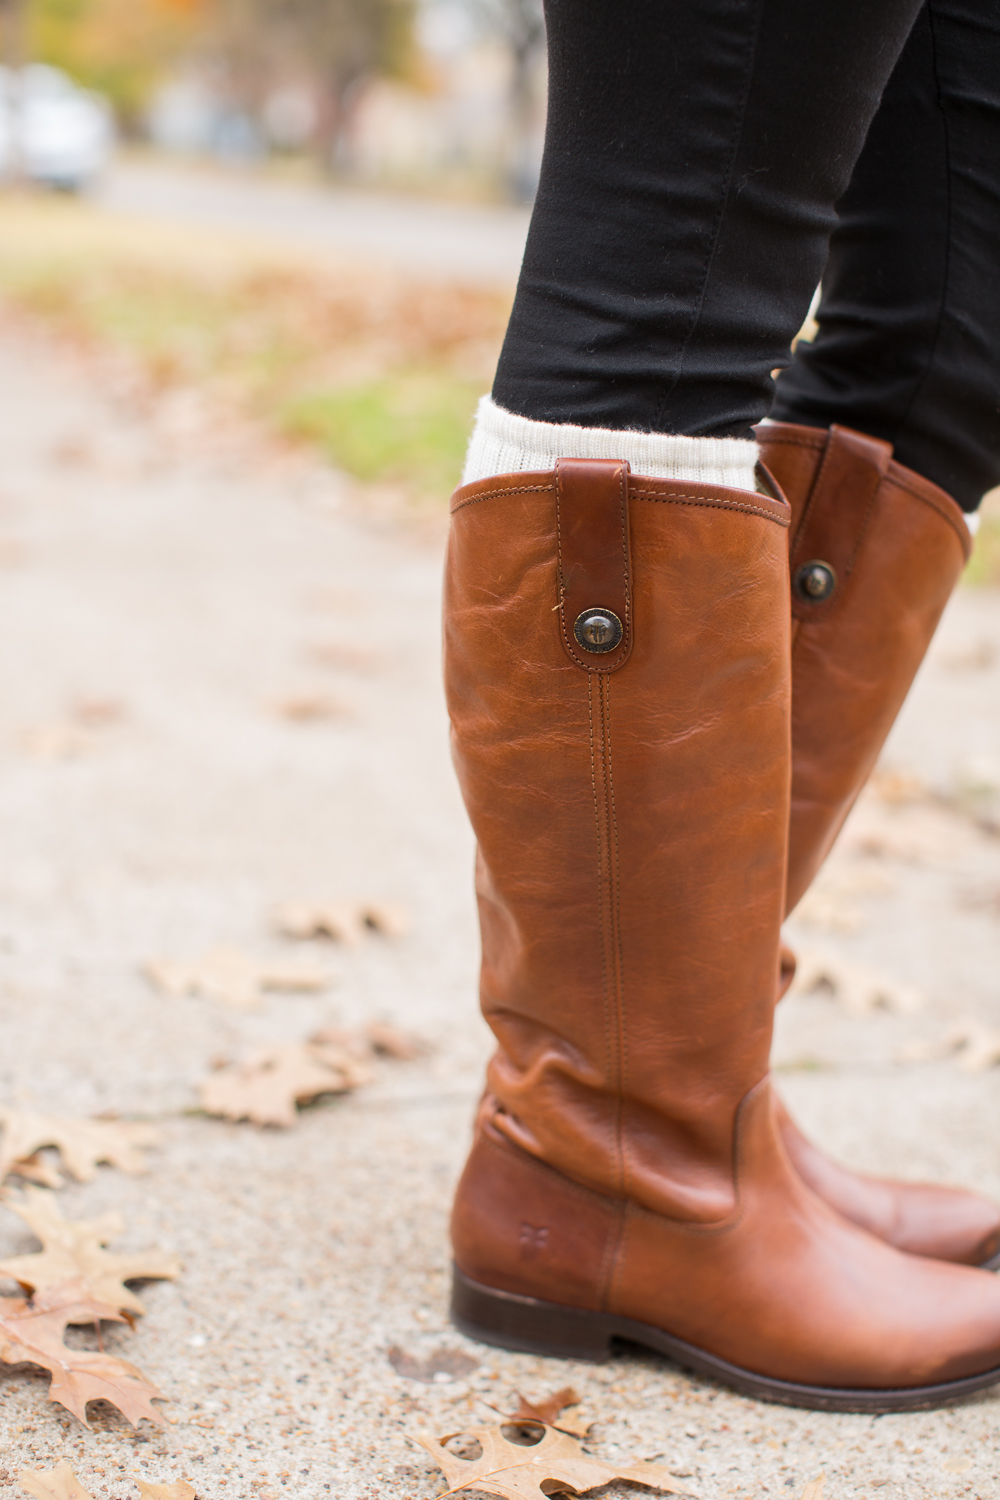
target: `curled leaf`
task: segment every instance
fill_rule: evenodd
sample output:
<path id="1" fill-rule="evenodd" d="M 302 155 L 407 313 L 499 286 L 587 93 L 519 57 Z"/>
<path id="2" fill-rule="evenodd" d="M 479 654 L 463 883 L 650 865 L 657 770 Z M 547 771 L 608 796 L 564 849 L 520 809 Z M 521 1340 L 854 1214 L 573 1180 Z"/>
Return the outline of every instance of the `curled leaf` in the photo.
<path id="1" fill-rule="evenodd" d="M 558 1489 L 578 1494 L 621 1479 L 671 1493 L 690 1494 L 663 1465 L 645 1462 L 623 1466 L 608 1463 L 585 1454 L 576 1439 L 550 1426 L 541 1426 L 539 1440 L 530 1447 L 510 1440 L 500 1427 L 469 1428 L 464 1434 L 479 1448 L 479 1457 L 462 1457 L 445 1447 L 455 1433 L 436 1438 L 420 1434 L 414 1438 L 429 1453 L 444 1472 L 449 1483 L 448 1494 L 471 1488 L 499 1496 L 503 1500 L 540 1500 Z"/>

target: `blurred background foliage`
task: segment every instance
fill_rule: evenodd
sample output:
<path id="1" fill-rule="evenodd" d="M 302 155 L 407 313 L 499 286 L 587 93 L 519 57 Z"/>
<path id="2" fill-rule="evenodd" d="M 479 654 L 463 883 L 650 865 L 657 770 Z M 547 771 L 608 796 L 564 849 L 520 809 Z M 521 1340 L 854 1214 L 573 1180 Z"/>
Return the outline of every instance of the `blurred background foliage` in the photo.
<path id="1" fill-rule="evenodd" d="M 168 158 L 199 170 L 278 174 L 321 188 L 336 183 L 494 202 L 529 202 L 537 180 L 545 110 L 544 33 L 541 0 L 0 0 L 0 63 L 49 65 L 112 105 L 120 146 L 143 171 Z M 0 200 L 0 295 L 8 306 L 41 321 L 78 346 L 128 361 L 153 391 L 181 387 L 242 408 L 282 440 L 309 443 L 363 482 L 403 484 L 414 497 L 447 495 L 457 478 L 476 399 L 489 385 L 512 290 L 472 288 L 367 266 L 294 263 L 271 250 L 263 258 L 233 238 L 224 251 L 197 233 L 132 235 L 101 211 L 101 173 L 54 197 L 34 190 L 16 162 Z"/>
<path id="2" fill-rule="evenodd" d="M 26 0 L 23 9 L 23 46 L 27 60 L 47 63 L 63 69 L 80 84 L 104 94 L 114 105 L 120 122 L 127 130 L 136 130 L 155 89 L 167 72 L 195 46 L 208 18 L 209 0 Z"/>
<path id="3" fill-rule="evenodd" d="M 393 486 L 408 503 L 443 502 L 457 482 L 476 401 L 490 383 L 509 309 L 510 291 L 427 279 L 390 267 L 282 255 L 250 239 L 109 218 L 97 206 L 63 197 L 24 195 L 0 203 L 0 297 L 9 309 L 40 323 L 101 368 L 143 405 L 174 392 L 189 392 L 224 422 L 233 411 L 248 416 L 280 442 L 307 443 L 361 482 Z"/>
<path id="4" fill-rule="evenodd" d="M 170 149 L 258 160 L 271 155 L 300 156 L 334 175 L 354 177 L 529 200 L 536 184 L 544 117 L 544 31 L 541 0 L 0 0 L 0 61 L 50 63 L 112 102 L 122 134 Z"/>

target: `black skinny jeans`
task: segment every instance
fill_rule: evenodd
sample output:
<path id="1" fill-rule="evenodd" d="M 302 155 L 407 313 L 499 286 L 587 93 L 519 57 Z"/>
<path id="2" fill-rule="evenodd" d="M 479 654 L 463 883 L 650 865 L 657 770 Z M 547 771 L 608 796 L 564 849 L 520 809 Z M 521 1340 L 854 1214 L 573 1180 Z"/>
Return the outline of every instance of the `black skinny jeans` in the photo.
<path id="1" fill-rule="evenodd" d="M 1000 478 L 1000 0 L 547 0 L 551 92 L 544 159 L 518 290 L 492 394 L 499 405 L 530 418 L 592 426 L 745 438 L 763 416 L 822 427 L 838 422 L 892 442 L 898 460 L 941 486 L 969 511 Z M 790 346 L 822 276 L 818 337 L 791 357 Z"/>

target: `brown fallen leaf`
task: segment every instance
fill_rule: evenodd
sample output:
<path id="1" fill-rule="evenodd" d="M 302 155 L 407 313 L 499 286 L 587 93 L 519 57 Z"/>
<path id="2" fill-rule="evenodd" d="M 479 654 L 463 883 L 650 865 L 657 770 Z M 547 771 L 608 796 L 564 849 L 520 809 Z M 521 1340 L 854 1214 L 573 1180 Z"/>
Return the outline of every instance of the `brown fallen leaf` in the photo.
<path id="1" fill-rule="evenodd" d="M 17 1161 L 11 1170 L 24 1180 L 49 1188 L 57 1189 L 63 1185 L 63 1180 L 58 1172 L 45 1159 L 40 1152 L 35 1152 L 31 1156 Z"/>
<path id="2" fill-rule="evenodd" d="M 924 1006 L 924 997 L 921 992 L 890 979 L 883 975 L 817 950 L 805 949 L 799 952 L 796 972 L 790 993 L 800 996 L 826 990 L 848 1011 L 861 1016 L 881 1007 L 902 1014 L 913 1014 Z"/>
<path id="3" fill-rule="evenodd" d="M 282 1044 L 255 1052 L 242 1062 L 225 1066 L 212 1074 L 199 1085 L 199 1098 L 206 1113 L 236 1121 L 247 1119 L 258 1125 L 292 1126 L 296 1117 L 295 1106 L 327 1093 L 349 1092 L 368 1080 L 368 1073 L 344 1049 L 328 1043 Z"/>
<path id="4" fill-rule="evenodd" d="M 350 711 L 346 706 L 334 698 L 323 695 L 297 695 L 281 700 L 274 705 L 275 712 L 281 717 L 293 723 L 310 723 L 323 722 L 348 716 Z"/>
<path id="5" fill-rule="evenodd" d="M 517 1410 L 506 1419 L 511 1422 L 528 1420 L 552 1426 L 575 1437 L 585 1438 L 595 1424 L 593 1419 L 583 1418 L 575 1409 L 579 1407 L 582 1397 L 571 1387 L 565 1387 L 545 1398 L 532 1403 L 519 1392 L 515 1392 L 519 1403 Z M 572 1416 L 562 1416 L 567 1411 L 573 1411 Z"/>
<path id="6" fill-rule="evenodd" d="M 130 1174 L 142 1174 L 146 1167 L 143 1151 L 159 1142 L 158 1132 L 147 1123 L 100 1120 L 66 1120 L 35 1112 L 13 1109 L 0 1109 L 0 1127 L 3 1133 L 0 1143 L 0 1183 L 13 1172 L 56 1188 L 63 1184 L 57 1173 L 43 1174 L 35 1154 L 44 1147 L 54 1147 L 60 1150 L 63 1168 L 77 1181 L 91 1181 L 99 1163 L 109 1163 Z"/>
<path id="7" fill-rule="evenodd" d="M 328 937 L 352 947 L 358 945 L 369 930 L 391 938 L 404 936 L 410 929 L 409 913 L 403 908 L 389 903 L 373 903 L 324 901 L 313 903 L 286 903 L 276 910 L 275 919 L 278 930 L 286 936 L 297 939 Z"/>
<path id="8" fill-rule="evenodd" d="M 22 1470 L 18 1477 L 18 1484 L 37 1500 L 94 1500 L 89 1492 L 85 1490 L 69 1466 L 64 1463 L 51 1470 Z M 140 1492 L 140 1500 L 196 1500 L 197 1492 L 191 1484 L 183 1480 L 165 1484 L 151 1483 L 138 1476 L 134 1476 Z"/>
<path id="9" fill-rule="evenodd" d="M 948 1029 L 937 1042 L 915 1042 L 904 1048 L 900 1055 L 901 1061 L 913 1063 L 941 1060 L 952 1055 L 963 1071 L 974 1073 L 986 1071 L 1000 1063 L 1000 1033 L 978 1022 L 962 1022 Z"/>
<path id="10" fill-rule="evenodd" d="M 517 1410 L 509 1416 L 509 1420 L 531 1419 L 546 1425 L 555 1425 L 555 1419 L 567 1407 L 578 1405 L 581 1399 L 573 1387 L 565 1387 L 545 1398 L 541 1398 L 535 1402 L 529 1401 L 519 1392 L 515 1392 L 518 1402 Z"/>
<path id="11" fill-rule="evenodd" d="M 42 1251 L 0 1260 L 0 1274 L 9 1276 L 30 1292 L 44 1291 L 71 1280 L 81 1279 L 88 1297 L 118 1310 L 141 1315 L 146 1311 L 140 1299 L 123 1284 L 131 1279 L 173 1279 L 181 1270 L 176 1259 L 157 1250 L 129 1253 L 109 1252 L 104 1246 L 124 1230 L 124 1219 L 114 1212 L 93 1220 L 74 1222 L 63 1220 L 55 1195 L 43 1189 L 28 1187 L 23 1198 L 4 1197 L 5 1204 L 25 1221 L 42 1243 Z"/>
<path id="12" fill-rule="evenodd" d="M 428 1049 L 427 1044 L 419 1038 L 404 1032 L 389 1023 L 375 1022 L 366 1027 L 366 1038 L 372 1050 L 378 1055 L 401 1061 L 409 1061 L 425 1054 Z"/>
<path id="13" fill-rule="evenodd" d="M 144 974 L 156 987 L 173 996 L 195 994 L 243 1009 L 255 1008 L 262 1003 L 265 991 L 315 992 L 327 988 L 331 975 L 316 966 L 290 966 L 259 959 L 236 949 L 219 947 L 192 962 L 154 961 L 144 965 Z"/>
<path id="14" fill-rule="evenodd" d="M 162 1424 L 162 1415 L 150 1404 L 153 1399 L 166 1399 L 135 1366 L 108 1353 L 68 1349 L 62 1341 L 66 1326 L 71 1323 L 93 1323 L 103 1321 L 126 1321 L 116 1310 L 89 1297 L 81 1281 L 75 1281 L 51 1289 L 31 1299 L 0 1297 L 0 1360 L 8 1364 L 31 1363 L 48 1370 L 52 1376 L 48 1397 L 66 1408 L 87 1426 L 86 1406 L 89 1401 L 103 1399 L 116 1406 L 134 1426 L 143 1417 Z"/>
<path id="15" fill-rule="evenodd" d="M 18 1484 L 37 1500 L 94 1500 L 89 1492 L 84 1489 L 67 1463 L 63 1463 L 50 1470 L 22 1470 L 18 1476 Z"/>
<path id="16" fill-rule="evenodd" d="M 929 800 L 931 796 L 930 790 L 920 777 L 914 773 L 901 768 L 891 767 L 881 767 L 876 769 L 869 782 L 869 792 L 882 801 L 894 805 L 905 805 Z"/>
<path id="17" fill-rule="evenodd" d="M 464 1458 L 448 1450 L 445 1444 L 460 1433 L 451 1433 L 435 1439 L 429 1435 L 415 1435 L 415 1439 L 444 1471 L 450 1487 L 445 1495 L 471 1488 L 500 1496 L 504 1500 L 538 1500 L 559 1489 L 578 1494 L 620 1479 L 677 1494 L 691 1493 L 663 1466 L 649 1461 L 625 1466 L 608 1463 L 585 1454 L 576 1439 L 552 1427 L 540 1425 L 540 1439 L 530 1447 L 510 1440 L 499 1426 L 463 1429 L 460 1434 L 474 1441 L 481 1450 L 479 1458 Z"/>
<path id="18" fill-rule="evenodd" d="M 24 747 L 28 754 L 38 760 L 46 762 L 74 759 L 90 750 L 95 743 L 93 736 L 75 723 L 54 723 L 27 729 L 21 736 Z"/>
<path id="19" fill-rule="evenodd" d="M 122 721 L 125 716 L 125 708 L 122 702 L 115 699 L 99 697 L 80 698 L 73 706 L 73 716 L 76 722 L 89 727 L 102 728 Z"/>

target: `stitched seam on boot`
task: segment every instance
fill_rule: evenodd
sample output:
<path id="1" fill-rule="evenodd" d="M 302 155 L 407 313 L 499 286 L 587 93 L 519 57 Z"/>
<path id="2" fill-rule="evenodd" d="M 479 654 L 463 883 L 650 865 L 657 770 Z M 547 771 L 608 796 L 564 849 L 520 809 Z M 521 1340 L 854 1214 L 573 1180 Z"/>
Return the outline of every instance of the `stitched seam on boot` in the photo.
<path id="1" fill-rule="evenodd" d="M 617 1068 L 616 1140 L 622 1196 L 627 1196 L 629 1180 L 627 1136 L 625 1129 L 625 1105 L 628 1065 L 624 1000 L 624 968 L 621 929 L 619 840 L 614 792 L 611 732 L 610 677 L 603 680 L 606 733 L 606 772 L 609 821 L 609 880 L 611 887 L 612 940 Z"/>
<path id="2" fill-rule="evenodd" d="M 593 687 L 596 674 L 588 671 L 588 707 L 591 761 L 591 777 L 594 802 L 597 843 L 598 911 L 600 927 L 605 1030 L 605 1063 L 609 1076 L 612 1071 L 612 1048 L 606 932 L 604 859 L 602 849 L 604 842 L 596 768 L 597 749 L 594 730 Z M 606 1309 L 623 1234 L 625 1203 L 590 1189 L 584 1189 L 605 1203 L 616 1205 L 617 1223 L 607 1234 L 599 1268 L 597 1289 L 600 1308 Z M 600 693 L 609 680 L 598 676 L 597 680 Z"/>
<path id="3" fill-rule="evenodd" d="M 593 668 L 591 664 L 582 660 L 575 650 L 568 633 L 565 606 L 565 597 L 566 591 L 564 578 L 562 554 L 561 515 L 563 496 L 562 470 L 557 465 L 555 490 L 556 506 L 557 571 L 558 605 L 560 628 L 565 647 L 572 661 L 591 675 Z"/>
<path id="4" fill-rule="evenodd" d="M 628 465 L 623 463 L 619 472 L 620 488 L 620 510 L 625 602 L 624 643 L 626 650 L 630 650 L 632 645 L 631 590 L 630 563 L 628 540 Z"/>
<path id="5" fill-rule="evenodd" d="M 721 497 L 711 497 L 688 495 L 673 495 L 663 491 L 646 490 L 634 482 L 629 487 L 629 498 L 666 503 L 684 504 L 696 507 L 730 510 L 760 516 L 784 528 L 790 525 L 790 518 L 762 507 Z M 532 494 L 555 494 L 557 487 L 553 484 L 538 486 L 523 486 L 495 489 L 458 502 L 451 507 L 451 514 L 455 515 L 462 509 L 489 499 Z"/>
<path id="6" fill-rule="evenodd" d="M 591 758 L 591 775 L 597 845 L 597 889 L 602 967 L 602 985 L 604 1001 L 605 1068 L 610 1072 L 611 1064 L 611 1044 L 608 999 L 609 989 L 607 963 L 607 947 L 605 938 L 603 848 L 603 837 L 596 767 L 597 751 L 594 728 L 593 689 L 595 674 L 588 671 L 588 710 Z"/>
<path id="7" fill-rule="evenodd" d="M 523 494 L 544 493 L 554 493 L 554 485 L 550 483 L 545 485 L 501 487 L 472 496 L 459 502 L 452 507 L 452 513 L 469 506 L 491 498 L 515 496 Z"/>
<path id="8" fill-rule="evenodd" d="M 613 814 L 610 781 L 610 727 L 608 715 L 608 678 L 599 677 L 599 728 L 601 745 L 602 785 L 602 824 L 603 838 L 601 883 L 602 923 L 602 940 L 604 947 L 606 1062 L 608 1085 L 614 1091 L 613 1142 L 618 1194 L 624 1197 L 627 1181 L 623 1153 L 623 1121 L 622 1065 L 620 1039 L 621 1014 L 620 987 L 616 957 L 617 936 L 616 885 L 614 861 Z"/>
<path id="9" fill-rule="evenodd" d="M 611 739 L 610 677 L 603 677 L 600 684 L 604 701 L 605 751 L 605 782 L 609 824 L 608 880 L 609 885 L 614 992 L 613 996 L 616 1063 L 615 1146 L 618 1163 L 619 1187 L 622 1200 L 618 1218 L 617 1233 L 608 1239 L 607 1267 L 602 1284 L 602 1306 L 607 1309 L 611 1304 L 615 1282 L 618 1271 L 628 1209 L 629 1168 L 625 1122 L 625 1100 L 627 1076 L 627 1051 L 624 1002 L 623 954 L 621 936 L 619 843 L 614 793 Z"/>
<path id="10" fill-rule="evenodd" d="M 704 497 L 681 495 L 672 495 L 665 492 L 660 493 L 636 489 L 631 497 L 638 500 L 647 500 L 659 503 L 671 503 L 689 505 L 696 508 L 707 508 L 734 511 L 757 515 L 787 529 L 790 524 L 790 519 L 784 516 L 754 505 L 729 500 L 719 497 Z"/>

